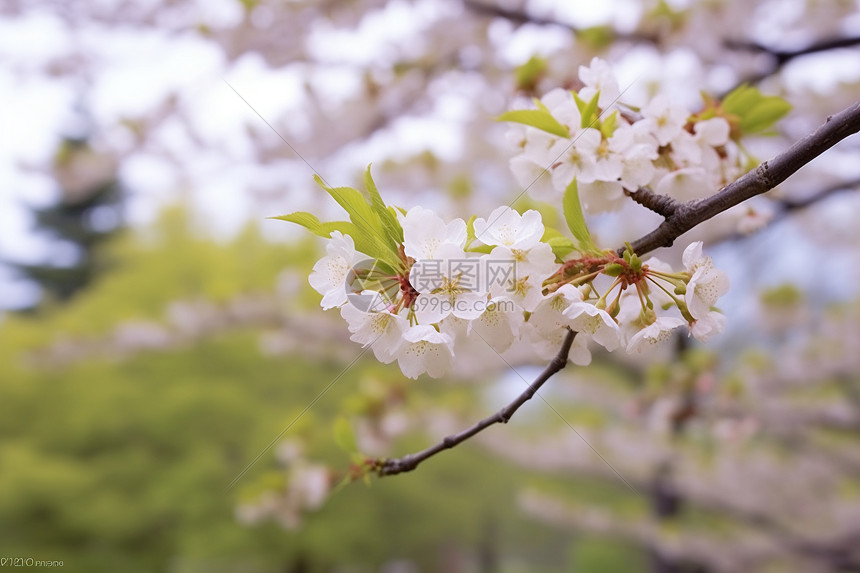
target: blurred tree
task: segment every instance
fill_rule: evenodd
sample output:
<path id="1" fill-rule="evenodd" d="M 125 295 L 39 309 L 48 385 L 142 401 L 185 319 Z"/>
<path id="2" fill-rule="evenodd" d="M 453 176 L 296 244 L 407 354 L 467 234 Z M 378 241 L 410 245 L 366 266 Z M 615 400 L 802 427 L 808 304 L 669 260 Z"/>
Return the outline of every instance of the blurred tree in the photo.
<path id="1" fill-rule="evenodd" d="M 48 240 L 49 246 L 43 261 L 36 263 L 8 261 L 8 265 L 21 277 L 38 285 L 44 303 L 50 301 L 65 302 L 91 283 L 108 265 L 103 253 L 103 244 L 118 232 L 122 225 L 121 202 L 121 186 L 117 178 L 113 161 L 108 156 L 93 150 L 86 138 L 64 138 L 61 143 L 53 167 L 53 173 L 60 188 L 60 196 L 58 202 L 45 207 L 35 207 L 31 209 L 37 232 Z M 39 307 L 39 303 L 28 309 L 20 309 L 31 312 Z"/>
<path id="2" fill-rule="evenodd" d="M 290 460 L 290 443 L 312 458 L 336 467 L 343 459 L 327 429 L 339 413 L 377 405 L 380 388 L 405 390 L 393 375 L 370 360 L 356 363 L 312 410 L 291 423 L 359 353 L 340 353 L 330 342 L 340 336 L 330 321 L 311 310 L 317 302 L 291 279 L 307 272 L 315 256 L 307 244 L 289 247 L 267 243 L 252 226 L 227 244 L 189 235 L 187 215 L 174 208 L 144 238 L 127 234 L 108 248 L 110 256 L 123 262 L 56 312 L 25 318 L 9 318 L 0 325 L 0 553 L 63 561 L 63 570 L 76 572 L 169 571 L 174 573 L 375 570 L 400 565 L 428 570 L 471 571 L 477 562 L 521 563 L 527 571 L 556 571 L 565 567 L 571 541 L 567 535 L 523 518 L 511 501 L 521 484 L 531 481 L 528 470 L 464 450 L 409 481 L 382 488 L 347 488 L 287 532 L 273 522 L 246 527 L 235 508 L 267 488 L 286 483 L 283 472 L 269 454 L 242 472 L 286 426 L 291 431 L 275 449 L 278 459 Z M 442 386 L 409 393 L 410 404 L 442 399 L 462 407 L 481 399 L 473 389 Z M 487 539 L 487 520 L 497 525 L 491 539 Z M 321 476 L 327 481 L 340 479 L 326 468 Z M 401 438 L 409 445 L 417 438 L 412 431 Z M 587 481 L 574 485 L 584 491 L 592 487 Z M 624 561 L 636 572 L 634 555 Z"/>

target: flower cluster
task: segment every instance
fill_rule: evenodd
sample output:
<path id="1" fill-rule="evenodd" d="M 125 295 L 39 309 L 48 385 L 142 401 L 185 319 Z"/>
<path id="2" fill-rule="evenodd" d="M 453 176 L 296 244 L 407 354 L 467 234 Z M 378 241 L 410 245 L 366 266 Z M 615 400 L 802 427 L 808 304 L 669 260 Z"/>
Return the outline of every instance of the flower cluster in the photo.
<path id="1" fill-rule="evenodd" d="M 334 231 L 326 255 L 314 267 L 309 282 L 323 297 L 323 308 L 339 307 L 354 341 L 369 347 L 383 364 L 397 361 L 404 374 L 414 379 L 424 372 L 438 378 L 450 370 L 457 341 L 469 337 L 479 337 L 500 354 L 515 344 L 531 344 L 540 357 L 554 356 L 567 329 L 578 332 L 570 358 L 577 364 L 588 364 L 592 358 L 588 346 L 593 342 L 610 351 L 622 348 L 636 353 L 667 338 L 672 330 L 688 324 L 692 335 L 704 341 L 723 327 L 724 317 L 713 308 L 718 298 L 729 289 L 726 277 L 701 251 L 701 243 L 693 243 L 684 253 L 685 270 L 676 272 L 655 258 L 644 262 L 628 250 L 621 258 L 611 251 L 591 252 L 561 260 L 548 243 L 541 240 L 547 233 L 539 213 L 531 210 L 521 214 L 508 207 L 498 207 L 486 219 L 476 218 L 468 224 L 460 218 L 446 223 L 437 214 L 418 206 L 399 216 L 403 234 L 399 272 L 358 251 L 351 236 Z M 665 312 L 674 307 L 680 315 Z"/>
<path id="2" fill-rule="evenodd" d="M 584 85 L 577 93 L 555 88 L 537 102 L 538 110 L 516 110 L 501 117 L 515 123 L 507 135 L 520 151 L 511 161 L 512 171 L 519 184 L 538 200 L 557 202 L 572 180 L 577 179 L 582 205 L 588 212 L 597 213 L 616 210 L 624 204 L 624 192 L 644 188 L 683 201 L 704 197 L 740 175 L 742 166 L 740 149 L 735 140 L 745 133 L 762 131 L 772 123 L 744 123 L 736 107 L 751 102 L 771 114 L 780 115 L 786 111 L 779 103 L 746 88 L 722 102 L 707 100 L 703 110 L 695 114 L 660 93 L 641 108 L 624 103 L 617 79 L 605 62 L 595 57 L 590 67 L 580 67 L 579 76 Z"/>
<path id="3" fill-rule="evenodd" d="M 535 102 L 537 109 L 508 111 L 499 118 L 515 124 L 512 132 L 522 151 L 512 159 L 513 174 L 531 193 L 560 205 L 571 235 L 546 226 L 537 210 L 518 212 L 507 206 L 498 207 L 485 217 L 447 221 L 422 206 L 407 211 L 385 204 L 367 169 L 365 194 L 353 188 L 330 188 L 318 178 L 317 182 L 348 212 L 350 221 L 323 223 L 307 212 L 280 216 L 328 239 L 327 255 L 315 265 L 309 282 L 322 296 L 323 309 L 339 308 L 354 341 L 370 348 L 382 363 L 397 362 L 404 374 L 413 379 L 424 373 L 439 378 L 451 369 L 458 341 L 480 338 L 499 354 L 514 346 L 530 345 L 543 359 L 554 356 L 569 329 L 578 333 L 569 355 L 576 364 L 588 364 L 595 344 L 609 351 L 641 352 L 668 338 L 673 330 L 687 325 L 690 334 L 703 342 L 722 330 L 726 320 L 714 307 L 729 285 L 726 277 L 702 251 L 702 243 L 691 243 L 683 253 L 683 271 L 654 258 L 643 261 L 630 246 L 619 252 L 598 247 L 592 238 L 584 214 L 617 209 L 628 191 L 643 189 L 684 201 L 711 193 L 740 173 L 739 137 L 765 131 L 788 110 L 784 101 L 748 87 L 739 88 L 720 101 L 706 99 L 704 109 L 694 114 L 659 95 L 639 109 L 622 103 L 619 83 L 605 62 L 597 59 L 579 71 L 584 87 L 577 92 L 555 90 Z M 532 186 L 535 178 L 549 170 L 550 187 Z"/>

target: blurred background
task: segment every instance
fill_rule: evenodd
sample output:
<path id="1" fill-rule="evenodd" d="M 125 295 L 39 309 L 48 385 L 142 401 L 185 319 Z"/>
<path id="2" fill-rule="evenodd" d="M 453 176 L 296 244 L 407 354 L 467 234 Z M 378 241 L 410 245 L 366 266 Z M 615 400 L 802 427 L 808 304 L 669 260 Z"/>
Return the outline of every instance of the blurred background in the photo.
<path id="1" fill-rule="evenodd" d="M 727 332 L 705 349 L 680 338 L 647 363 L 596 355 L 593 366 L 562 371 L 542 393 L 551 406 L 531 401 L 512 421 L 431 460 L 411 474 L 337 487 L 350 470 L 349 433 L 366 456 L 399 456 L 428 446 L 506 405 L 542 367 L 525 351 L 502 360 L 486 348 L 470 353 L 450 379 L 413 381 L 361 354 L 336 311 L 323 312 L 306 276 L 323 252 L 320 242 L 272 216 L 304 209 L 331 220 L 339 210 L 311 180 L 315 171 L 333 185 L 357 185 L 368 163 L 386 200 L 407 208 L 421 204 L 451 216 L 483 215 L 520 194 L 507 166 L 512 150 L 494 117 L 556 87 L 579 88 L 578 69 L 597 55 L 611 62 L 630 101 L 643 103 L 658 90 L 696 110 L 703 92 L 718 97 L 745 81 L 788 100 L 794 108 L 773 136 L 749 142 L 749 152 L 766 160 L 860 97 L 860 4 L 853 0 L 606 1 L 498 0 L 161 0 L 5 0 L 0 7 L 0 497 L 0 556 L 83 572 L 557 572 L 860 571 L 860 220 L 858 140 L 849 138 L 772 192 L 690 233 L 731 277 Z M 593 222 L 601 245 L 613 248 L 650 230 L 660 221 L 636 205 Z M 551 224 L 559 214 L 523 195 L 513 206 L 539 209 Z"/>

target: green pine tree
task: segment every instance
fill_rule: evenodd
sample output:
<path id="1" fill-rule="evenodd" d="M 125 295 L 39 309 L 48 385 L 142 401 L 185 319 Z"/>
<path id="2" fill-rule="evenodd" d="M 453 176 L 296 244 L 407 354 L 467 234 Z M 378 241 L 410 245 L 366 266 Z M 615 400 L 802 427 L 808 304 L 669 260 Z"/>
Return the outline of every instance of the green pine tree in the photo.
<path id="1" fill-rule="evenodd" d="M 61 190 L 60 199 L 52 205 L 32 209 L 37 230 L 55 246 L 52 255 L 41 261 L 33 263 L 11 261 L 9 265 L 18 276 L 38 286 L 41 292 L 41 303 L 48 301 L 65 302 L 91 283 L 107 266 L 102 246 L 121 229 L 121 187 L 117 179 L 115 167 L 111 159 L 93 150 L 87 139 L 67 138 L 61 143 L 52 170 Z M 56 252 L 64 253 L 63 260 L 56 260 Z M 36 305 L 26 310 L 34 311 L 40 305 Z"/>

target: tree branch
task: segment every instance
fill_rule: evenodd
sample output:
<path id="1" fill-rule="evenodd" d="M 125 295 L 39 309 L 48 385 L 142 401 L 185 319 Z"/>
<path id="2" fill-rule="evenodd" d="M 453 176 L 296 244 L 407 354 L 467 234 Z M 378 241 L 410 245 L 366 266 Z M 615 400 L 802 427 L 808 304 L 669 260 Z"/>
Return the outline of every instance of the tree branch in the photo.
<path id="1" fill-rule="evenodd" d="M 844 139 L 860 131 L 860 101 L 838 113 L 828 117 L 825 123 L 809 135 L 798 141 L 784 152 L 765 162 L 710 197 L 681 204 L 655 230 L 632 243 L 634 251 L 641 255 L 658 248 L 671 246 L 674 240 L 701 223 L 752 197 L 762 194 L 774 188 L 805 165 Z M 624 252 L 622 247 L 618 252 Z"/>
<path id="2" fill-rule="evenodd" d="M 445 437 L 441 442 L 424 450 L 398 458 L 376 460 L 373 469 L 380 477 L 398 474 L 414 470 L 419 464 L 431 457 L 443 451 L 454 447 L 491 426 L 498 423 L 507 423 L 516 411 L 526 402 L 531 399 L 546 381 L 566 366 L 571 346 L 576 335 L 575 331 L 568 331 L 558 353 L 544 370 L 527 389 L 512 402 L 493 415 L 483 419 L 464 431 Z"/>
<path id="3" fill-rule="evenodd" d="M 860 36 L 852 36 L 842 38 L 830 39 L 814 43 L 800 49 L 794 50 L 781 50 L 770 48 L 757 42 L 747 42 L 730 40 L 725 42 L 725 46 L 731 49 L 748 51 L 768 54 L 774 58 L 776 62 L 775 71 L 783 66 L 788 62 L 794 59 L 805 55 L 860 45 Z"/>
<path id="4" fill-rule="evenodd" d="M 756 84 L 780 71 L 787 63 L 798 57 L 816 53 L 860 45 L 860 36 L 848 37 L 821 41 L 796 50 L 779 50 L 768 47 L 757 42 L 734 41 L 730 40 L 723 44 L 730 49 L 761 53 L 769 55 L 772 59 L 772 63 L 768 70 L 746 77 L 734 87 L 745 84 Z"/>
<path id="5" fill-rule="evenodd" d="M 559 27 L 574 33 L 578 33 L 582 30 L 570 24 L 551 18 L 535 15 L 523 10 L 508 8 L 492 3 L 479 0 L 463 0 L 463 5 L 469 10 L 477 14 L 505 19 L 510 21 L 517 25 L 528 24 Z M 622 33 L 610 27 L 609 31 L 613 40 L 621 40 L 656 44 L 657 38 L 651 35 L 639 33 Z"/>
<path id="6" fill-rule="evenodd" d="M 854 179 L 854 180 L 842 182 L 826 187 L 807 197 L 795 200 L 790 199 L 774 200 L 780 210 L 779 214 L 781 218 L 795 211 L 801 210 L 841 192 L 850 191 L 860 186 L 860 179 Z"/>

